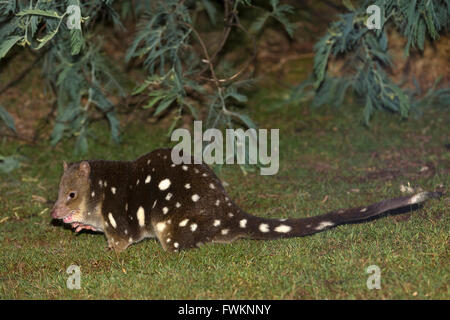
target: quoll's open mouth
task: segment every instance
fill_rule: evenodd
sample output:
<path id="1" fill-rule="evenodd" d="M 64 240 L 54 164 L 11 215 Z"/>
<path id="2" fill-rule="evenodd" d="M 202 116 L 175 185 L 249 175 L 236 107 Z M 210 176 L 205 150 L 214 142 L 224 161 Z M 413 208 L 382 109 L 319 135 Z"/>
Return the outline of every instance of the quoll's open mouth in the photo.
<path id="1" fill-rule="evenodd" d="M 63 218 L 63 222 L 66 223 L 71 223 L 73 218 L 73 216 L 75 213 L 75 211 L 72 211 L 68 214 L 70 215 L 68 215 Z"/>
<path id="2" fill-rule="evenodd" d="M 100 230 L 90 225 L 81 223 L 82 222 L 74 221 L 74 216 L 76 212 L 75 210 L 74 210 L 69 213 L 69 214 L 62 218 L 62 221 L 67 224 L 70 224 L 71 226 L 77 233 L 84 229 L 89 230 L 96 231 L 100 231 Z"/>

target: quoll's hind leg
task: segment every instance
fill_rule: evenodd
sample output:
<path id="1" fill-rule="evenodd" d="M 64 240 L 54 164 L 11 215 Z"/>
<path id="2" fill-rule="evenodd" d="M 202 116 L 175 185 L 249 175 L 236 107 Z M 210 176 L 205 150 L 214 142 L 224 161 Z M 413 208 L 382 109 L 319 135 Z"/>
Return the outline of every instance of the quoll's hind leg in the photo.
<path id="1" fill-rule="evenodd" d="M 200 232 L 199 226 L 200 222 L 193 219 L 179 219 L 173 218 L 167 220 L 154 223 L 154 228 L 156 236 L 160 242 L 164 250 L 169 251 L 177 251 L 187 249 L 195 248 L 200 246 L 204 243 L 210 241 L 209 236 Z"/>
<path id="2" fill-rule="evenodd" d="M 229 219 L 210 216 L 195 215 L 188 218 L 182 217 L 173 217 L 169 219 L 160 221 L 153 224 L 156 236 L 164 249 L 168 251 L 177 251 L 187 249 L 196 248 L 211 242 L 220 243 L 229 243 L 237 239 L 246 236 L 235 226 L 231 225 Z"/>
<path id="3" fill-rule="evenodd" d="M 118 236 L 110 234 L 106 232 L 105 231 L 105 235 L 107 239 L 108 244 L 108 248 L 112 249 L 117 253 L 124 251 L 131 243 L 131 242 L 125 239 L 117 237 Z"/>

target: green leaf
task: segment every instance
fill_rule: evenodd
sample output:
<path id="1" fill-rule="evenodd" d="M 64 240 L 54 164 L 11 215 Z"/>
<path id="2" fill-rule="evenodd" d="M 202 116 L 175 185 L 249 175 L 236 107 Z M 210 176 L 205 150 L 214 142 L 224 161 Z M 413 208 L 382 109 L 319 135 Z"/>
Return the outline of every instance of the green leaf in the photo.
<path id="1" fill-rule="evenodd" d="M 216 19 L 217 11 L 213 4 L 208 0 L 202 0 L 203 7 L 204 7 L 212 24 L 215 25 L 216 23 Z"/>
<path id="2" fill-rule="evenodd" d="M 234 113 L 234 115 L 240 119 L 242 121 L 243 121 L 245 125 L 249 128 L 257 129 L 257 127 L 255 123 L 246 115 L 237 113 Z"/>
<path id="3" fill-rule="evenodd" d="M 88 148 L 88 143 L 86 135 L 83 130 L 83 132 L 80 133 L 77 139 L 75 146 L 75 153 L 79 155 L 84 154 L 87 152 Z"/>
<path id="4" fill-rule="evenodd" d="M 49 17 L 54 18 L 58 18 L 60 19 L 64 16 L 60 16 L 56 11 L 49 11 L 38 9 L 25 9 L 16 14 L 16 15 L 20 17 L 28 15 L 36 15 Z"/>
<path id="5" fill-rule="evenodd" d="M 23 38 L 22 36 L 12 36 L 10 37 L 9 37 L 5 40 L 1 42 L 0 47 L 0 59 L 4 57 L 7 53 L 19 40 Z"/>
<path id="6" fill-rule="evenodd" d="M 14 120 L 10 114 L 1 106 L 0 107 L 0 117 L 6 125 L 9 128 L 13 131 L 16 132 L 15 123 L 14 125 Z"/>
<path id="7" fill-rule="evenodd" d="M 161 96 L 156 96 L 149 100 L 148 104 L 147 105 L 142 108 L 144 109 L 148 109 L 152 107 L 159 101 L 164 97 Z"/>
<path id="8" fill-rule="evenodd" d="M 71 47 L 71 55 L 75 55 L 79 54 L 83 45 L 84 41 L 84 39 L 82 35 L 82 31 L 79 29 L 72 29 L 70 32 L 71 39 L 70 43 Z"/>
<path id="9" fill-rule="evenodd" d="M 11 172 L 20 166 L 20 162 L 13 156 L 4 156 L 0 155 L 0 171 L 4 172 L 5 173 L 9 173 Z"/>
<path id="10" fill-rule="evenodd" d="M 227 94 L 228 96 L 233 98 L 240 102 L 247 102 L 248 99 L 247 96 L 232 91 Z"/>
<path id="11" fill-rule="evenodd" d="M 343 3 L 346 8 L 350 11 L 355 11 L 355 8 L 350 0 L 343 0 Z"/>
<path id="12" fill-rule="evenodd" d="M 369 126 L 370 118 L 373 111 L 373 108 L 372 103 L 370 98 L 368 96 L 366 103 L 366 104 L 363 111 L 364 121 L 367 126 Z"/>
<path id="13" fill-rule="evenodd" d="M 156 116 L 163 112 L 166 108 L 167 109 L 176 98 L 174 97 L 172 98 L 170 98 L 163 101 L 159 104 L 154 114 Z"/>

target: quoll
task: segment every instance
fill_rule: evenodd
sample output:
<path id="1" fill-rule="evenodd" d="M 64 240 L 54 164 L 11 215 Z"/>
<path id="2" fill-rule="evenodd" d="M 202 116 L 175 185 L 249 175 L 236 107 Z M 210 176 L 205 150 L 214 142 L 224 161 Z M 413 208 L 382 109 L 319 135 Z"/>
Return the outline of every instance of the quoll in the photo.
<path id="1" fill-rule="evenodd" d="M 253 216 L 242 210 L 227 194 L 221 182 L 211 169 L 206 164 L 174 164 L 171 159 L 171 149 L 158 149 L 133 161 L 114 161 L 94 160 L 84 161 L 68 164 L 64 162 L 64 171 L 60 182 L 58 198 L 51 213 L 52 218 L 59 219 L 73 227 L 77 233 L 84 229 L 102 232 L 106 235 L 109 247 L 119 252 L 125 249 L 130 245 L 146 238 L 157 237 L 164 250 L 175 251 L 197 247 L 209 242 L 228 243 L 241 238 L 266 240 L 311 235 L 334 227 L 338 225 L 365 220 L 379 215 L 390 210 L 420 203 L 428 198 L 439 196 L 433 192 L 424 192 L 411 196 L 406 196 L 382 201 L 368 206 L 335 211 L 313 217 L 285 219 L 272 219 Z"/>

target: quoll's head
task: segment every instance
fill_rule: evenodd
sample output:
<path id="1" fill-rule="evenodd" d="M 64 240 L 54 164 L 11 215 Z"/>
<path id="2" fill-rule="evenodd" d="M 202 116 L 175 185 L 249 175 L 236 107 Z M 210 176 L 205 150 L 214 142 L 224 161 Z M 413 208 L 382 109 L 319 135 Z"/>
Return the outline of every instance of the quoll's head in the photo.
<path id="1" fill-rule="evenodd" d="M 61 219 L 65 223 L 76 224 L 88 222 L 87 211 L 87 201 L 89 198 L 89 192 L 90 188 L 89 184 L 90 164 L 86 161 L 82 161 L 82 162 L 70 165 L 64 162 L 64 171 L 60 181 L 59 187 L 58 198 L 51 213 L 52 218 L 57 219 Z"/>

